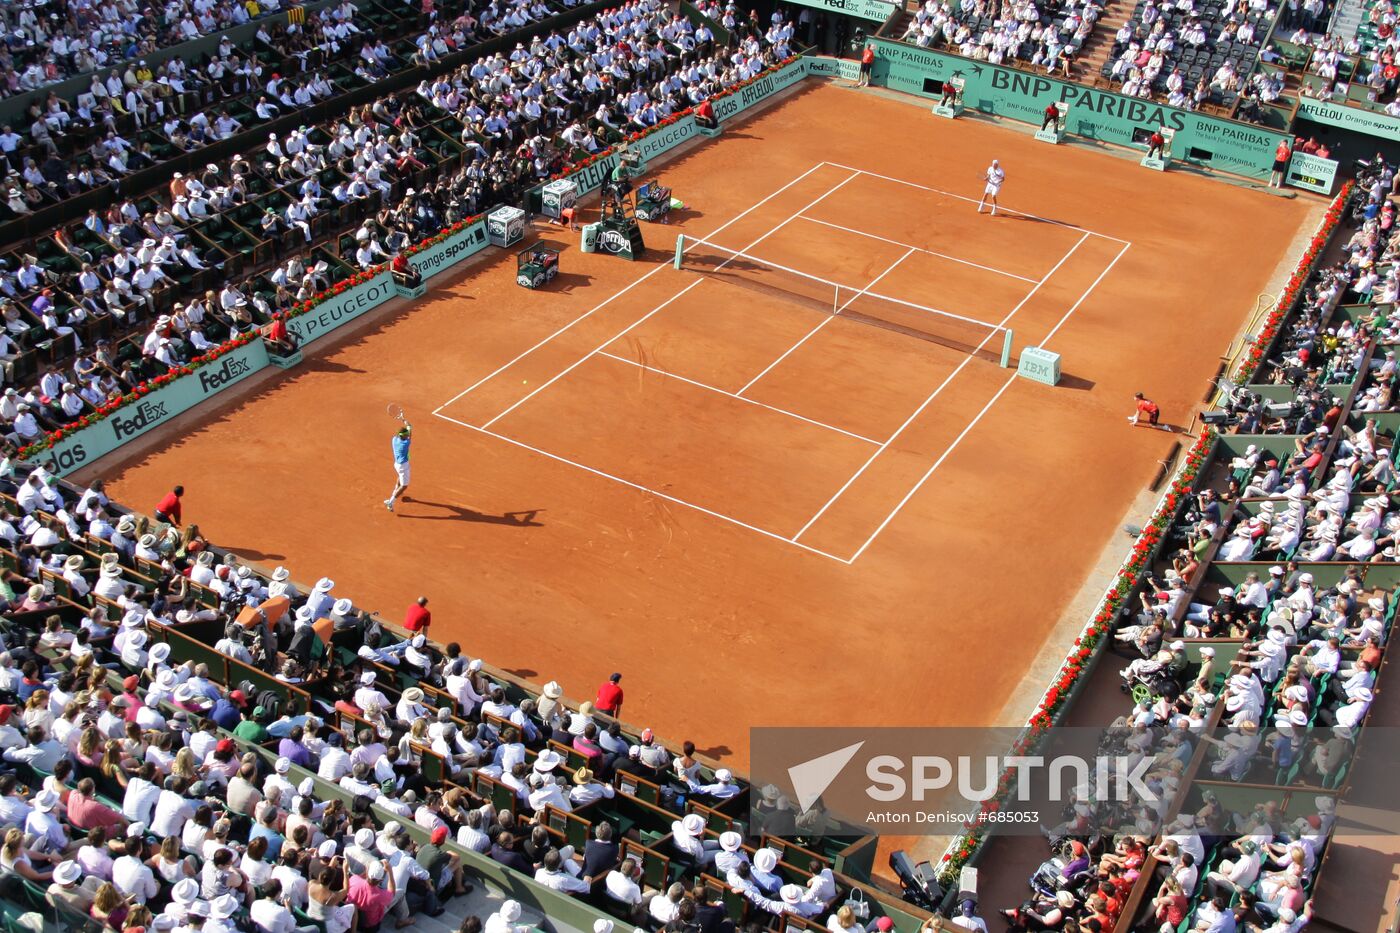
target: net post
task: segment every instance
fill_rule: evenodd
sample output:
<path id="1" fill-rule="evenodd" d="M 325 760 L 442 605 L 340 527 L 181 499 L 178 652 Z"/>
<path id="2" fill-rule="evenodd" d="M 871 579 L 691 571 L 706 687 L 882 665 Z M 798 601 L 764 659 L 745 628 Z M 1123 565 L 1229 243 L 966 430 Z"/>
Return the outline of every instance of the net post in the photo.
<path id="1" fill-rule="evenodd" d="M 1000 365 L 1003 369 L 1009 367 L 1011 357 L 1013 337 L 1013 330 L 1008 328 L 1005 332 L 1000 362 Z"/>
<path id="2" fill-rule="evenodd" d="M 684 234 L 678 234 L 676 244 L 676 250 L 674 258 L 674 268 L 678 270 L 682 269 L 682 264 L 684 248 Z"/>

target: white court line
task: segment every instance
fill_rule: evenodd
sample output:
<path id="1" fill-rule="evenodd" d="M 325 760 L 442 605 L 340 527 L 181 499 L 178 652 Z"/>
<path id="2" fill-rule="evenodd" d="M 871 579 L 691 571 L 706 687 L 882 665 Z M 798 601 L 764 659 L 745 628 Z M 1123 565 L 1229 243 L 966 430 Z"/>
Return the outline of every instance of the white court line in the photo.
<path id="1" fill-rule="evenodd" d="M 892 239 L 804 215 L 799 219 L 822 225 L 872 239 L 881 241 L 906 248 L 993 273 L 1034 284 L 1035 279 L 998 269 L 922 247 L 915 246 Z"/>
<path id="2" fill-rule="evenodd" d="M 968 434 L 981 420 L 1018 377 L 1014 372 L 993 397 L 968 424 L 918 482 L 912 487 L 863 544 L 846 562 L 850 564 L 860 557 L 875 539 L 919 490 Z M 1120 251 L 1053 328 L 1037 346 L 1043 348 L 1114 267 L 1130 247 L 1131 243 L 1125 243 Z"/>
<path id="3" fill-rule="evenodd" d="M 463 397 L 564 333 L 578 323 L 629 291 L 669 265 L 662 263 L 576 318 L 457 394 L 434 410 L 433 414 L 437 414 Z M 819 163 L 714 230 L 710 235 L 718 234 L 733 224 L 783 192 L 792 187 L 823 167 L 825 163 Z"/>
<path id="4" fill-rule="evenodd" d="M 666 376 L 679 381 L 782 414 L 795 419 L 872 444 L 879 445 L 880 441 L 842 429 L 838 427 L 803 416 L 790 411 L 750 399 L 717 387 L 688 378 L 666 370 L 654 367 L 604 351 L 597 351 L 596 355 L 610 358 L 644 370 Z"/>
<path id="5" fill-rule="evenodd" d="M 437 417 L 484 434 L 542 456 L 632 488 L 642 492 L 697 511 L 745 529 L 841 563 L 849 564 L 850 561 L 814 547 L 794 541 L 782 535 L 747 523 L 732 517 L 665 493 L 650 488 L 624 478 L 530 445 L 511 437 L 435 412 Z"/>
<path id="6" fill-rule="evenodd" d="M 1037 346 L 1042 348 L 1060 329 L 1094 289 L 1123 256 L 1131 245 L 1126 243 L 1116 256 L 1090 286 L 1089 288 L 1062 317 Z"/>
<path id="7" fill-rule="evenodd" d="M 911 246 L 908 251 L 882 272 L 864 288 L 828 317 L 819 323 L 810 331 L 741 388 L 737 394 L 741 396 L 764 376 L 828 324 L 834 320 L 856 300 L 892 271 L 916 250 Z"/>
<path id="8" fill-rule="evenodd" d="M 966 356 L 943 381 L 905 421 L 842 486 L 793 538 L 794 543 L 827 511 L 903 431 L 925 410 L 974 358 L 997 332 L 992 330 L 983 340 L 974 351 Z M 1090 233 L 1086 232 L 1055 265 L 1001 321 L 999 327 L 1004 327 L 1045 283 L 1089 237 Z"/>
<path id="9" fill-rule="evenodd" d="M 572 371 L 592 356 L 620 338 L 704 281 L 704 278 L 697 278 L 668 299 L 600 344 L 586 355 L 580 358 L 486 422 L 483 427 L 487 428 Z M 831 188 L 751 242 L 745 249 L 750 249 L 780 230 L 795 218 L 844 186 L 859 175 L 854 173 Z M 714 271 L 722 269 L 738 256 L 723 261 Z M 661 265 L 649 275 L 667 266 Z"/>
<path id="10" fill-rule="evenodd" d="M 823 164 L 849 171 L 856 171 L 861 174 L 943 195 L 969 203 L 979 203 L 978 199 L 971 198 L 941 189 L 873 172 L 858 169 L 838 163 L 828 161 Z M 1040 216 L 998 205 L 998 211 L 1014 214 L 1035 220 L 1084 232 L 1102 238 L 1131 245 L 1127 240 L 1090 230 L 1077 225 Z"/>

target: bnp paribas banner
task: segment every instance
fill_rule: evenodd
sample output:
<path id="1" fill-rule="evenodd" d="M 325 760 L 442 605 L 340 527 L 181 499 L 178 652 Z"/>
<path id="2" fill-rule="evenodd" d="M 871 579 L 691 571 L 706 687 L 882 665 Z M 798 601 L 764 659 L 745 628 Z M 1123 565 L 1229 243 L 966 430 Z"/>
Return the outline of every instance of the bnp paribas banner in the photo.
<path id="1" fill-rule="evenodd" d="M 1119 145 L 1144 145 L 1145 137 L 1158 127 L 1173 128 L 1172 157 L 1230 173 L 1262 179 L 1269 178 L 1276 146 L 1289 135 L 1254 125 L 1195 113 L 1022 71 L 889 40 L 870 39 L 877 53 L 872 73 L 873 82 L 908 93 L 936 98 L 945 79 L 958 76 L 964 80 L 964 104 L 983 112 L 1040 125 L 1046 107 L 1054 101 L 1068 104 L 1067 130 L 1072 134 Z"/>

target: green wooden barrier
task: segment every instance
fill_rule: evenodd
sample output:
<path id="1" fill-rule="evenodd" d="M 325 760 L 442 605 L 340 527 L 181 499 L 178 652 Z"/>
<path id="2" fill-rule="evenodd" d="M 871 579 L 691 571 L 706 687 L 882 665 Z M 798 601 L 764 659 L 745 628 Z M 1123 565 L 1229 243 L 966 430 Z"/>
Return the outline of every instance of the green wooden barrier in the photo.
<path id="1" fill-rule="evenodd" d="M 1208 792 L 1213 794 L 1226 809 L 1247 814 L 1257 805 L 1273 802 L 1280 804 L 1284 822 L 1288 822 L 1317 812 L 1315 798 L 1319 796 L 1334 796 L 1318 788 L 1302 787 L 1281 787 L 1273 785 L 1241 784 L 1202 779 L 1194 783 L 1188 796 L 1188 810 L 1195 810 L 1204 805 L 1204 794 Z"/>
<path id="2" fill-rule="evenodd" d="M 171 653 L 168 662 L 171 666 L 177 666 L 188 661 L 197 664 L 203 663 L 208 667 L 213 678 L 222 683 L 228 683 L 228 658 L 211 647 L 184 634 L 178 628 L 165 628 L 160 637 L 171 646 Z"/>
<path id="3" fill-rule="evenodd" d="M 1294 435 L 1223 435 L 1219 437 L 1212 463 L 1218 463 L 1227 467 L 1231 459 L 1245 455 L 1246 447 L 1253 446 L 1259 451 L 1267 452 L 1285 458 L 1291 456 L 1296 450 Z M 1202 469 L 1203 474 L 1208 471 Z"/>
<path id="4" fill-rule="evenodd" d="M 659 851 L 630 839 L 622 839 L 620 847 L 620 852 L 623 859 L 630 857 L 640 861 L 641 870 L 640 877 L 644 886 L 660 891 L 665 890 L 671 878 L 671 859 Z"/>
<path id="5" fill-rule="evenodd" d="M 721 833 L 729 830 L 733 827 L 735 820 L 722 812 L 695 801 L 687 799 L 686 804 L 686 813 L 697 813 L 705 819 L 707 830 L 716 833 Z"/>
<path id="6" fill-rule="evenodd" d="M 1248 387 L 1250 391 L 1272 402 L 1283 402 L 1295 400 L 1298 391 L 1292 386 L 1288 385 L 1263 384 L 1253 384 Z"/>
<path id="7" fill-rule="evenodd" d="M 547 827 L 563 839 L 564 844 L 572 845 L 579 854 L 583 853 L 587 843 L 592 837 L 592 822 L 578 812 L 565 812 L 553 807 L 547 807 L 545 820 Z"/>
<path id="8" fill-rule="evenodd" d="M 613 822 L 621 835 L 631 828 L 654 839 L 670 835 L 672 823 L 679 819 L 680 815 L 650 804 L 641 799 L 618 794 L 612 798 L 598 802 L 598 813 Z"/>
<path id="9" fill-rule="evenodd" d="M 1211 647 L 1216 652 L 1212 669 L 1217 674 L 1227 671 L 1242 647 L 1242 642 L 1235 640 L 1213 639 L 1195 639 L 1185 641 L 1187 657 L 1191 664 L 1198 666 L 1203 662 L 1202 648 Z"/>
<path id="10" fill-rule="evenodd" d="M 617 789 L 620 795 L 626 797 L 634 797 L 647 803 L 655 805 L 659 804 L 660 798 L 660 786 L 640 776 L 626 772 L 618 773 L 618 782 Z"/>
<path id="11" fill-rule="evenodd" d="M 1400 431 L 1400 412 L 1353 412 L 1346 425 L 1354 430 L 1360 430 L 1364 428 L 1367 421 L 1375 421 L 1379 433 L 1389 437 L 1393 440 Z"/>
<path id="12" fill-rule="evenodd" d="M 506 785 L 478 771 L 473 771 L 471 777 L 471 789 L 478 797 L 488 800 L 498 812 L 517 812 L 519 799 L 513 790 Z"/>

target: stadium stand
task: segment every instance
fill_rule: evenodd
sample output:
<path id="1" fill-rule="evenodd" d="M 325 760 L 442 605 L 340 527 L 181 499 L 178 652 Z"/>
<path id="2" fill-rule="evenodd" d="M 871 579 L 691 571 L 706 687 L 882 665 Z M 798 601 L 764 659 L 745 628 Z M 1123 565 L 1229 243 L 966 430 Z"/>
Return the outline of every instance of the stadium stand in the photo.
<path id="1" fill-rule="evenodd" d="M 429 635 L 423 606 L 411 609 L 406 631 L 358 611 L 328 578 L 300 588 L 281 567 L 265 578 L 188 526 L 174 528 L 7 458 L 0 468 L 0 741 L 1 917 L 9 930 L 34 911 L 58 928 L 333 933 L 453 919 L 464 933 L 635 926 L 650 928 L 887 930 L 886 917 L 855 918 L 840 858 L 857 840 L 821 834 L 820 811 L 798 817 L 784 798 L 583 703 L 569 704 L 554 681 L 535 692 Z M 100 25 L 89 8 L 64 2 L 57 26 L 5 9 L 11 35 L 35 40 L 3 63 L 10 96 L 92 72 L 88 91 L 31 104 L 26 134 L 0 131 L 8 172 L 0 220 L 25 220 L 32 235 L 0 256 L 0 362 L 7 388 L 0 404 L 7 454 L 228 338 L 265 328 L 295 303 L 497 203 L 522 203 L 526 188 L 786 58 L 792 27 L 701 4 L 726 37 L 648 0 L 560 23 L 549 4 L 322 8 L 188 65 L 176 58 L 147 69 L 139 56 L 278 9 L 273 2 L 180 4 L 160 19 L 118 2 Z M 1087 797 L 1071 807 L 1032 899 L 1006 913 L 1015 926 L 1195 926 L 1229 910 L 1270 933 L 1295 933 L 1329 854 L 1328 833 L 1370 705 L 1395 609 L 1400 512 L 1395 509 L 1397 330 L 1391 178 L 1359 197 L 1356 230 L 1312 279 L 1253 382 L 1232 398 L 1233 433 L 1221 437 L 1114 641 L 1130 663 L 1107 673 L 1134 703 L 1104 734 L 1111 747 L 1146 756 L 1166 804 L 1155 814 L 1106 813 Z M 1326 7 L 1143 1 L 1119 31 L 1101 73 L 1130 95 L 1229 110 L 1301 93 L 1394 112 L 1393 12 L 1375 4 L 1358 45 L 1316 33 Z M 1095 2 L 946 5 L 929 0 L 916 10 L 902 38 L 976 59 L 1067 73 L 1104 12 Z M 123 177 L 222 140 L 239 151 L 154 189 L 125 191 Z M 48 222 L 68 199 L 105 188 L 117 196 L 82 219 Z M 417 84 L 349 105 L 350 92 L 422 69 Z M 259 128 L 319 102 L 326 117 L 264 135 Z M 1104 842 L 1097 829 L 1140 816 L 1142 829 Z M 1294 30 L 1272 50 L 1263 45 L 1274 29 Z M 460 53 L 506 38 L 469 62 Z"/>
<path id="2" fill-rule="evenodd" d="M 1271 31 L 1279 9 L 1266 3 L 1157 4 L 1154 0 L 1143 0 L 1115 36 L 1114 51 L 1100 71 L 1103 77 L 1122 84 L 1123 94 L 1145 98 L 1159 92 L 1172 105 L 1193 110 L 1205 104 L 1231 109 L 1251 76 L 1263 41 Z"/>
<path id="3" fill-rule="evenodd" d="M 196 530 L 125 513 L 95 485 L 83 491 L 31 473 L 0 499 L 4 520 L 0 681 L 4 821 L 19 828 L 0 854 L 0 874 L 11 901 L 68 925 L 85 915 L 111 928 L 184 926 L 201 911 L 230 928 L 347 930 L 357 915 L 360 929 L 439 915 L 492 864 L 522 872 L 543 888 L 576 896 L 603 915 L 643 926 L 706 909 L 733 920 L 821 916 L 847 897 L 831 869 L 847 838 L 820 836 L 812 814 L 798 820 L 785 799 L 765 795 L 751 824 L 748 786 L 733 774 L 697 759 L 690 743 L 675 749 L 596 710 L 594 703 L 567 704 L 557 682 L 530 694 L 451 644 L 430 643 L 427 599 L 410 607 L 402 640 L 378 619 L 361 614 L 329 578 L 299 588 L 280 567 L 267 578 L 204 541 Z M 520 902 L 477 894 L 472 914 L 520 925 Z"/>
<path id="4" fill-rule="evenodd" d="M 52 95 L 27 109 L 28 133 L 21 135 L 3 127 L 8 171 L 4 220 L 33 213 L 82 192 L 115 185 L 134 172 L 159 165 L 176 154 L 194 152 L 201 147 L 341 93 L 356 85 L 383 77 L 391 66 L 403 67 L 389 51 L 382 32 L 374 42 L 362 37 L 369 23 L 356 21 L 351 4 L 315 13 L 307 22 L 265 27 L 240 47 L 224 39 L 205 63 L 188 63 L 176 56 L 152 69 L 142 60 L 131 62 L 125 70 L 94 74 L 88 87 L 69 102 Z"/>
<path id="5" fill-rule="evenodd" d="M 202 36 L 275 15 L 283 9 L 279 0 L 268 0 L 252 6 L 231 0 L 209 3 L 181 3 L 167 7 L 160 19 L 133 3 L 112 3 L 98 12 L 90 4 L 62 1 L 43 5 L 43 11 L 31 6 L 6 7 L 2 12 L 6 29 L 8 53 L 0 79 L 0 95 L 10 96 L 47 88 L 66 79 L 141 61 L 141 56 Z"/>
<path id="6" fill-rule="evenodd" d="M 650 5 L 635 5 L 579 24 L 565 35 L 522 37 L 509 57 L 499 52 L 322 125 L 299 128 L 191 177 L 176 176 L 164 189 L 90 213 L 81 223 L 13 248 L 0 279 L 0 312 L 6 320 L 0 355 L 11 389 L 40 375 L 47 383 L 11 395 L 13 408 L 26 404 L 29 416 L 4 432 L 17 444 L 76 419 L 110 399 L 229 338 L 270 324 L 275 316 L 358 269 L 374 268 L 407 246 L 497 203 L 522 201 L 525 188 L 563 169 L 569 162 L 655 124 L 679 109 L 751 76 L 786 53 L 787 26 L 744 36 L 720 63 L 712 34 Z M 624 32 L 638 39 L 636 59 L 608 61 L 607 91 L 590 68 Z M 518 113 L 494 103 L 505 90 L 499 75 L 507 67 L 525 83 L 526 104 Z"/>
<path id="7" fill-rule="evenodd" d="M 1247 385 L 1226 387 L 1225 428 L 1177 507 L 1141 583 L 1130 596 L 1113 632 L 1122 667 L 1096 675 L 1104 688 L 1115 681 L 1133 705 L 1107 728 L 1102 747 L 1149 762 L 1144 780 L 1160 793 L 1158 805 L 1133 812 L 1081 795 L 1049 837 L 1052 850 L 1030 880 L 1032 896 L 1001 912 L 1015 929 L 1099 922 L 1099 928 L 1167 929 L 1245 928 L 1280 933 L 1297 930 L 1314 918 L 1316 889 L 1335 844 L 1328 838 L 1380 686 L 1377 682 L 1400 594 L 1394 461 L 1399 434 L 1391 400 L 1397 367 L 1389 304 L 1396 288 L 1394 271 L 1373 272 L 1394 241 L 1378 206 L 1391 178 L 1355 196 L 1356 231 L 1333 239 Z"/>
<path id="8" fill-rule="evenodd" d="M 1077 53 L 1093 33 L 1104 5 L 1094 2 L 1069 2 L 1041 6 L 1035 3 L 999 4 L 970 3 L 953 5 L 928 0 L 916 9 L 901 38 L 922 47 L 931 48 L 945 47 L 968 57 L 1007 65 L 1022 63 L 1053 73 L 1067 74 Z"/>

